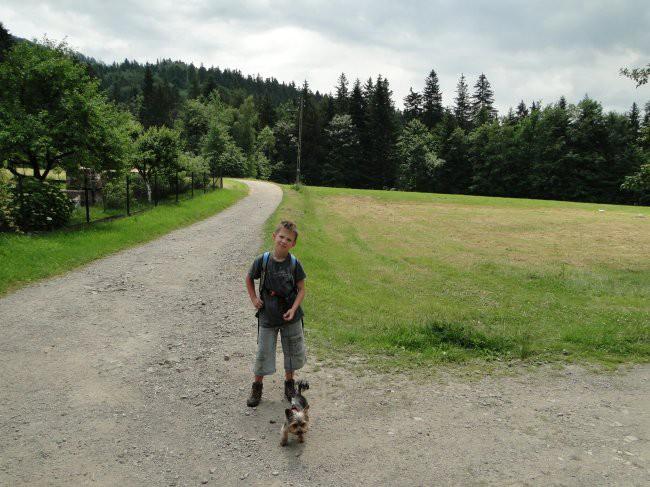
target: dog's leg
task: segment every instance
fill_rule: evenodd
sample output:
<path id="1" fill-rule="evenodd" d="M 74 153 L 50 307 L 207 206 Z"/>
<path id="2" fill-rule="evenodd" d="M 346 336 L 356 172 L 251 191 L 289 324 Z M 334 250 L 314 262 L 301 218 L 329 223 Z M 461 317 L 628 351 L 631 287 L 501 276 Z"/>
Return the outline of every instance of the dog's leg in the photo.
<path id="1" fill-rule="evenodd" d="M 281 438 L 280 445 L 282 446 L 286 446 L 288 442 L 288 429 L 287 429 L 284 424 L 281 429 Z"/>

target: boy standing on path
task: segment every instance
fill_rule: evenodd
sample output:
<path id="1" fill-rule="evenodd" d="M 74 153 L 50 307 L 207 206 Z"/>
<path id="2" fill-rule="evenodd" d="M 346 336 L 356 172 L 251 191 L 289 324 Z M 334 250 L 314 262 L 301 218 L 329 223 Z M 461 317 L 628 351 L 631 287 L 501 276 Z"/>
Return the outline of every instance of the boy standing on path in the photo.
<path id="1" fill-rule="evenodd" d="M 305 295 L 305 273 L 299 261 L 288 252 L 296 245 L 298 234 L 296 225 L 289 221 L 282 221 L 273 233 L 273 251 L 264 253 L 255 259 L 246 277 L 246 285 L 252 304 L 258 311 L 258 349 L 253 369 L 254 379 L 250 396 L 246 402 L 249 407 L 257 406 L 261 399 L 264 376 L 272 374 L 276 371 L 276 345 L 278 332 L 280 332 L 283 352 L 285 373 L 284 394 L 289 402 L 295 393 L 294 371 L 304 366 L 306 360 L 302 318 L 303 312 L 300 305 Z M 259 298 L 255 293 L 254 279 L 260 279 L 260 287 Z"/>

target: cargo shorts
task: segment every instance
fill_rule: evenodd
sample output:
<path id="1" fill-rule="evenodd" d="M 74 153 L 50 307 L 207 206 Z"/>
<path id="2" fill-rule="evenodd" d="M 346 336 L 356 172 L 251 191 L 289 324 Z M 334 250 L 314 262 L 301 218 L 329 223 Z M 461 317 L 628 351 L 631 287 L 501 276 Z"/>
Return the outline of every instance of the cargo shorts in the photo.
<path id="1" fill-rule="evenodd" d="M 290 372 L 302 368 L 306 362 L 306 351 L 302 320 L 276 327 L 268 327 L 261 324 L 258 328 L 258 348 L 254 365 L 253 370 L 254 375 L 262 376 L 273 374 L 276 370 L 276 354 L 277 336 L 279 331 L 281 337 L 281 341 L 284 358 L 284 367 L 285 371 Z"/>

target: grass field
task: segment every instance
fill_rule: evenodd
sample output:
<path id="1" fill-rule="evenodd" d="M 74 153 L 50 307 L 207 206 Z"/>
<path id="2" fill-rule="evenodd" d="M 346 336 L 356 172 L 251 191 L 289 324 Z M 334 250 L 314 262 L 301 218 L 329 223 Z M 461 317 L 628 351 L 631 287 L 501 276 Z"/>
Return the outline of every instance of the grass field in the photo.
<path id="1" fill-rule="evenodd" d="M 305 310 L 310 343 L 324 349 L 368 354 L 377 363 L 400 366 L 479 359 L 582 360 L 604 363 L 647 362 L 650 358 L 650 208 L 517 199 L 303 187 L 298 191 L 285 186 L 285 199 L 266 229 L 270 232 L 277 219 L 288 217 L 298 222 L 301 233 L 295 250 L 308 274 Z"/>
<path id="2" fill-rule="evenodd" d="M 33 235 L 21 235 L 0 233 L 0 295 L 25 284 L 61 273 L 88 262 L 119 250 L 151 240 L 172 230 L 195 222 L 216 213 L 229 206 L 247 194 L 247 186 L 238 182 L 225 180 L 225 190 L 212 191 L 206 194 L 196 194 L 195 198 L 174 203 L 162 204 L 148 211 L 126 218 L 105 222 L 92 223 L 79 229 L 58 231 Z"/>

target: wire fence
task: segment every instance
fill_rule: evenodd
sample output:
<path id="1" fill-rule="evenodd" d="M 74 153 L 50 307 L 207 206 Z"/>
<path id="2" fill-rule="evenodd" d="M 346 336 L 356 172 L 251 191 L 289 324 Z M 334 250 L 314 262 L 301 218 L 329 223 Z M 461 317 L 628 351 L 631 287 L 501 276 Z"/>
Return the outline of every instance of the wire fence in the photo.
<path id="1" fill-rule="evenodd" d="M 77 177 L 69 177 L 65 179 L 47 179 L 48 182 L 60 185 L 62 189 L 75 204 L 75 209 L 65 227 L 72 228 L 92 223 L 130 216 L 163 205 L 174 204 L 208 192 L 223 188 L 223 178 L 207 172 L 152 173 L 146 178 L 134 171 L 122 176 L 116 176 L 110 173 L 96 173 L 92 171 L 84 171 Z M 18 194 L 21 194 L 21 178 L 15 181 L 18 188 Z"/>

